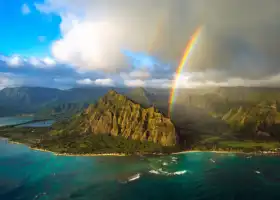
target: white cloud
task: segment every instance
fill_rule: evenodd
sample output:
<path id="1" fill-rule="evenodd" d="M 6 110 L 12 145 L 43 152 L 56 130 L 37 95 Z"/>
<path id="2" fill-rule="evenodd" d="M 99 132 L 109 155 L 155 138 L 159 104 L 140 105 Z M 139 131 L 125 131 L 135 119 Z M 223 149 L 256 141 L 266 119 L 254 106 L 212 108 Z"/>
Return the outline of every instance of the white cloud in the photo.
<path id="1" fill-rule="evenodd" d="M 10 57 L 7 57 L 3 56 L 2 59 L 4 61 L 11 67 L 18 67 L 23 64 L 24 60 L 19 56 L 18 55 L 14 55 Z"/>
<path id="2" fill-rule="evenodd" d="M 30 57 L 32 58 L 29 58 L 28 62 L 32 65 L 36 67 L 38 67 L 42 65 L 42 63 L 40 59 L 34 57 Z"/>
<path id="3" fill-rule="evenodd" d="M 124 80 L 124 85 L 130 87 L 144 87 L 146 85 L 145 82 L 145 81 L 138 79 L 134 79 L 136 80 Z"/>
<path id="4" fill-rule="evenodd" d="M 94 81 L 88 78 L 84 79 L 78 80 L 76 82 L 77 84 L 86 85 L 92 85 L 94 84 L 100 86 L 114 86 L 115 84 L 113 80 L 108 78 L 104 79 L 98 79 L 94 80 Z"/>
<path id="5" fill-rule="evenodd" d="M 49 57 L 42 58 L 34 57 L 25 58 L 21 56 L 17 55 L 7 56 L 0 55 L 0 60 L 4 61 L 9 67 L 17 68 L 18 67 L 30 66 L 40 68 L 48 68 L 55 67 L 57 63 L 56 62 L 55 60 Z"/>
<path id="6" fill-rule="evenodd" d="M 2 89 L 6 87 L 12 87 L 17 86 L 21 84 L 21 80 L 16 78 L 15 75 L 14 75 L 10 73 L 0 73 L 0 89 Z"/>
<path id="7" fill-rule="evenodd" d="M 56 65 L 56 61 L 51 58 L 47 57 L 46 57 L 42 59 L 42 61 L 45 65 L 49 66 L 53 66 Z"/>
<path id="8" fill-rule="evenodd" d="M 125 68 L 129 68 L 131 63 L 127 63 L 126 59 L 122 52 L 125 49 L 136 51 L 141 51 L 148 50 L 155 39 L 158 31 L 159 22 L 162 15 L 162 9 L 156 10 L 154 8 L 160 6 L 157 2 L 147 3 L 140 3 L 137 1 L 95 1 L 84 0 L 79 2 L 68 0 L 56 1 L 52 0 L 48 0 L 43 4 L 35 4 L 36 8 L 42 12 L 49 13 L 55 13 L 61 17 L 61 22 L 60 27 L 62 34 L 62 38 L 54 42 L 52 46 L 52 51 L 53 55 L 58 61 L 72 65 L 79 69 L 92 70 L 96 70 L 108 72 L 118 72 Z M 142 10 L 147 10 L 144 16 Z M 153 7 L 150 9 L 151 3 Z"/>
<path id="9" fill-rule="evenodd" d="M 94 84 L 94 81 L 90 80 L 92 79 L 87 78 L 85 79 L 77 80 L 76 82 L 77 84 L 86 85 L 90 85 Z"/>
<path id="10" fill-rule="evenodd" d="M 93 82 L 97 85 L 104 86 L 114 86 L 115 84 L 113 80 L 108 78 L 106 79 L 97 79 Z"/>
<path id="11" fill-rule="evenodd" d="M 52 52 L 55 58 L 62 62 L 70 64 L 75 66 L 80 69 L 93 70 L 98 70 L 112 72 L 123 66 L 116 66 L 115 63 L 120 63 L 122 58 L 120 49 L 122 37 L 122 30 L 117 27 L 112 23 L 108 22 L 81 22 L 73 25 L 72 29 L 67 32 L 61 40 L 55 42 L 52 47 Z"/>
<path id="12" fill-rule="evenodd" d="M 28 5 L 27 4 L 23 4 L 21 9 L 22 13 L 22 14 L 26 15 L 30 14 L 31 11 Z"/>

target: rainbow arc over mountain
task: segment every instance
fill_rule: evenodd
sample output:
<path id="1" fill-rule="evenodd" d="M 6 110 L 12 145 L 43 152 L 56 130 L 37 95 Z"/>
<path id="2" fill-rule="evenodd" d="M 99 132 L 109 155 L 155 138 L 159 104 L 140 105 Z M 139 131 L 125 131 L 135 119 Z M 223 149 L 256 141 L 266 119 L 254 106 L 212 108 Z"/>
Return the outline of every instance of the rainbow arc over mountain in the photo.
<path id="1" fill-rule="evenodd" d="M 171 117 L 171 114 L 173 107 L 175 100 L 176 102 L 177 92 L 178 94 L 177 89 L 178 87 L 180 74 L 181 74 L 184 67 L 188 65 L 189 59 L 196 45 L 197 44 L 202 31 L 202 25 L 195 30 L 195 31 L 188 42 L 184 51 L 183 57 L 182 58 L 177 68 L 176 73 L 172 86 L 169 98 L 169 105 L 168 112 L 168 116 Z"/>

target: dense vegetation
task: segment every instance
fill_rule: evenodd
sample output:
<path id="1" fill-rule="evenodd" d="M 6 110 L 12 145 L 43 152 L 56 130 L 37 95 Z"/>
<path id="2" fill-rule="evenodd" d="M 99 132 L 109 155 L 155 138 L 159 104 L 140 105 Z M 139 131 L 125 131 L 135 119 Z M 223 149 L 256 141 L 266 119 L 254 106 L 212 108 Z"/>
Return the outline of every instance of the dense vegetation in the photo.
<path id="1" fill-rule="evenodd" d="M 255 88 L 237 87 L 233 88 L 183 89 L 178 91 L 178 97 L 173 109 L 170 122 L 167 116 L 169 90 L 160 89 L 148 89 L 138 88 L 128 91 L 125 96 L 113 91 L 109 92 L 95 103 L 83 110 L 88 104 L 84 102 L 62 103 L 50 104 L 35 115 L 43 118 L 49 116 L 64 120 L 54 124 L 50 132 L 43 128 L 38 132 L 45 134 L 38 134 L 39 138 L 32 145 L 58 152 L 81 153 L 89 153 L 120 152 L 124 153 L 177 151 L 181 149 L 220 150 L 248 151 L 269 150 L 279 149 L 280 129 L 279 125 L 280 109 L 280 89 L 268 88 Z M 10 133 L 15 133 L 17 140 L 21 136 L 18 132 L 25 132 L 24 136 L 29 138 L 27 129 L 11 128 Z M 35 134 L 31 134 L 30 140 L 34 141 Z M 31 143 L 22 137 L 23 142 Z"/>
<path id="2" fill-rule="evenodd" d="M 90 102 L 78 102 L 76 103 L 64 103 L 56 105 L 52 105 L 46 106 L 47 107 L 41 109 L 37 112 L 34 114 L 35 119 L 51 119 L 62 120 L 70 117 L 81 112 L 86 108 L 89 106 Z"/>
<path id="3" fill-rule="evenodd" d="M 90 133 L 80 135 L 80 134 L 71 132 L 71 134 L 59 135 L 54 136 L 47 138 L 41 142 L 33 146 L 34 147 L 42 149 L 47 149 L 51 151 L 59 153 L 78 154 L 87 154 L 94 153 L 98 154 L 107 153 L 114 153 L 137 154 L 162 153 L 165 153 L 174 151 L 175 147 L 164 147 L 158 144 L 152 142 L 127 139 L 121 136 L 113 136 L 106 134 L 102 134 L 94 135 Z"/>
<path id="4" fill-rule="evenodd" d="M 175 127 L 169 119 L 165 117 L 153 107 L 147 108 L 142 108 L 140 105 L 133 102 L 125 96 L 118 93 L 113 90 L 111 90 L 94 105 L 90 105 L 85 111 L 80 114 L 75 116 L 64 126 L 59 127 L 52 131 L 53 135 L 61 134 L 65 133 L 78 132 L 82 134 L 88 132 L 96 135 L 99 134 L 109 134 L 115 136 L 121 136 L 128 139 L 144 141 L 148 141 L 160 144 L 164 146 L 174 146 L 176 143 L 176 136 Z"/>
<path id="5" fill-rule="evenodd" d="M 53 88 L 31 87 L 17 87 L 15 88 L 5 88 L 0 91 L 0 116 L 11 116 L 19 114 L 23 114 L 41 112 L 47 108 L 51 110 L 52 108 L 62 104 L 71 103 L 89 103 L 97 101 L 100 97 L 107 93 L 111 89 L 104 87 L 80 88 L 75 88 L 67 90 L 61 90 Z M 122 92 L 128 89 L 117 88 L 117 90 Z"/>

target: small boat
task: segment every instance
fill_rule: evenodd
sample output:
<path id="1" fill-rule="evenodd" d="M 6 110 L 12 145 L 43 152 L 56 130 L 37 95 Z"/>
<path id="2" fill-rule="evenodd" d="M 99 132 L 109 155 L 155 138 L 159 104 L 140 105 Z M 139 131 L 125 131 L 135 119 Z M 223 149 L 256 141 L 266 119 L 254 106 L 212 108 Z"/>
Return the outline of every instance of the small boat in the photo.
<path id="1" fill-rule="evenodd" d="M 217 162 L 211 158 L 210 161 L 214 163 Z"/>
<path id="2" fill-rule="evenodd" d="M 260 174 L 261 172 L 256 170 L 255 173 Z"/>

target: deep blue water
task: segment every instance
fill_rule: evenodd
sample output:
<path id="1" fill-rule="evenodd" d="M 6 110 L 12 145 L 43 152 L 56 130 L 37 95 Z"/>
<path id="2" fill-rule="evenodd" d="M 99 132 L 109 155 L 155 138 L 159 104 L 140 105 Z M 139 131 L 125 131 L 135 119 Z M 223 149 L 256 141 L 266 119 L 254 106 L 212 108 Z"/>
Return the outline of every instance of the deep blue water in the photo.
<path id="1" fill-rule="evenodd" d="M 236 199 L 240 200 L 247 199 L 260 199 L 265 200 L 276 199 L 280 199 L 280 157 L 274 157 L 257 156 L 249 157 L 244 155 L 205 153 L 189 153 L 176 156 L 166 156 L 150 158 L 128 157 L 70 157 L 56 156 L 50 153 L 35 151 L 29 149 L 23 145 L 10 144 L 4 140 L 0 140 L 0 200 L 11 200 L 20 199 L 24 200 L 41 199 L 55 199 L 59 200 L 66 199 L 122 200 L 165 199 L 180 199 L 184 200 L 213 199 Z M 139 178 L 131 181 L 128 179 L 137 178 L 137 173 L 141 174 Z"/>

